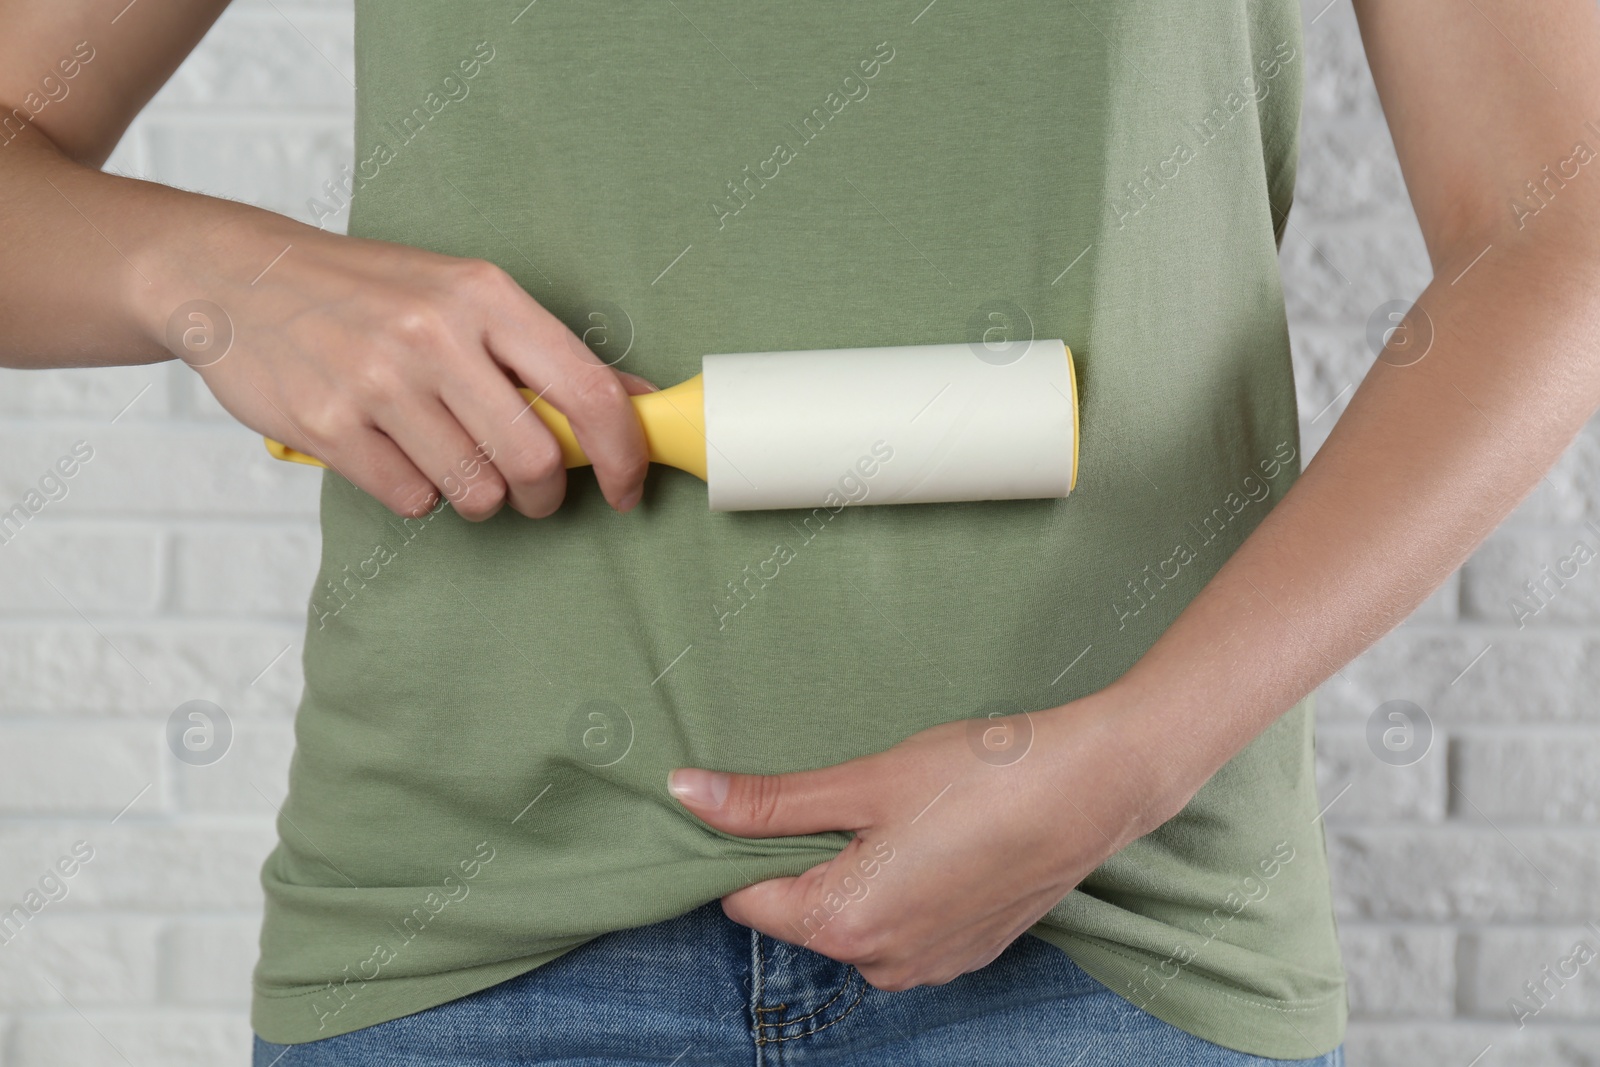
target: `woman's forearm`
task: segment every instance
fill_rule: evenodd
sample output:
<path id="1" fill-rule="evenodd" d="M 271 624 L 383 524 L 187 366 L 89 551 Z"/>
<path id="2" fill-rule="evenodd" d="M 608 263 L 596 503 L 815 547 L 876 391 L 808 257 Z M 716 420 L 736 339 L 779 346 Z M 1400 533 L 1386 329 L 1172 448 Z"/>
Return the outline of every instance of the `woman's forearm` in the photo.
<path id="1" fill-rule="evenodd" d="M 517 390 L 517 382 L 537 391 L 567 416 L 610 504 L 624 512 L 638 504 L 648 463 L 646 440 L 628 396 L 651 385 L 606 364 L 506 272 L 492 263 L 326 232 L 259 208 L 99 171 L 137 114 L 217 17 L 228 0 L 166 0 L 151 18 L 130 17 L 96 50 L 107 23 L 100 0 L 0 1 L 0 195 L 0 366 L 37 367 L 149 363 L 182 356 L 227 410 L 253 429 L 318 458 L 400 515 L 424 514 L 443 496 L 465 519 L 486 519 L 507 504 L 527 517 L 545 517 L 561 504 L 567 483 L 561 447 Z"/>
<path id="2" fill-rule="evenodd" d="M 1508 227 L 1462 245 L 1444 261 L 1406 324 L 1407 336 L 1375 363 L 1327 441 L 1295 485 L 1136 666 L 1115 686 L 1136 710 L 1138 736 L 1164 765 L 1160 779 L 1173 790 L 1162 802 L 1170 815 L 1229 758 L 1291 706 L 1400 622 L 1451 574 L 1542 477 L 1600 404 L 1600 248 L 1594 208 L 1573 198 L 1567 227 L 1532 238 Z M 1433 339 L 1424 357 L 1416 359 L 1430 319 Z"/>
<path id="3" fill-rule="evenodd" d="M 217 238 L 231 228 L 237 240 L 261 241 L 247 232 L 299 226 L 290 220 L 250 206 L 99 171 L 69 159 L 40 133 L 31 130 L 0 148 L 0 219 L 8 235 L 0 247 L 0 365 L 17 367 L 82 366 L 156 362 L 173 357 L 163 342 L 164 314 L 211 286 L 207 276 L 218 270 Z"/>
<path id="4" fill-rule="evenodd" d="M 182 355 L 225 408 L 248 426 L 322 460 L 400 515 L 425 514 L 442 495 L 467 519 L 489 518 L 507 503 L 529 518 L 550 515 L 564 499 L 565 473 L 560 446 L 538 418 L 521 418 L 527 406 L 511 377 L 542 393 L 569 418 L 609 501 L 622 512 L 638 504 L 648 463 L 644 434 L 627 396 L 652 386 L 606 365 L 503 270 L 492 264 L 379 241 L 331 234 L 259 208 L 96 171 L 70 159 L 32 129 L 0 148 L 0 222 L 8 236 L 0 251 L 0 365 L 35 367 L 153 362 Z"/>
<path id="5" fill-rule="evenodd" d="M 185 272 L 201 268 L 194 235 L 255 208 L 103 173 L 99 170 L 133 120 L 217 19 L 229 0 L 170 0 L 149 13 L 109 10 L 97 0 L 0 0 L 0 185 L 0 365 L 29 367 L 147 362 L 170 358 L 161 341 L 165 316 L 175 305 L 162 286 L 186 291 Z M 136 265 L 143 257 L 173 264 L 167 273 Z"/>

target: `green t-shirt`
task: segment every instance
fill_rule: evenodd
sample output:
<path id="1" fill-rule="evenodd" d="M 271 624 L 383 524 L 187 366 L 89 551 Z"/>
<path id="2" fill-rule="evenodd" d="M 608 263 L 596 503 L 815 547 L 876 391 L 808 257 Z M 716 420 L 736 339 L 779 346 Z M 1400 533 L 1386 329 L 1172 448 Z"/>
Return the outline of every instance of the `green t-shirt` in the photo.
<path id="1" fill-rule="evenodd" d="M 465 523 L 449 508 L 404 523 L 332 472 L 323 477 L 323 562 L 310 607 L 296 751 L 277 849 L 263 868 L 267 905 L 253 1019 L 264 1038 L 294 1043 L 335 1035 L 439 1004 L 537 967 L 600 933 L 661 921 L 757 880 L 799 873 L 838 852 L 844 833 L 750 841 L 707 829 L 667 795 L 666 775 L 679 765 L 774 773 L 839 763 L 953 719 L 1056 706 L 1110 684 L 1135 662 L 1289 487 L 1299 470 L 1294 390 L 1276 252 L 1293 189 L 1301 79 L 1299 8 L 1292 0 L 1079 0 L 1073 3 L 743 4 L 728 0 L 442 3 L 359 0 L 356 10 L 358 92 L 352 233 L 496 262 L 607 358 L 664 386 L 696 374 L 702 354 L 966 342 L 997 324 L 1071 345 L 1078 365 L 1083 438 L 1078 487 L 1069 499 L 709 513 L 704 484 L 677 469 L 652 468 L 641 507 L 618 516 L 582 470 L 553 517 Z M 1339 1043 L 1347 1011 L 1314 785 L 1310 702 L 1295 707 L 1222 770 L 1178 817 L 1110 859 L 1033 929 L 1133 1003 L 1212 1042 L 1269 1057 L 1310 1058 Z"/>

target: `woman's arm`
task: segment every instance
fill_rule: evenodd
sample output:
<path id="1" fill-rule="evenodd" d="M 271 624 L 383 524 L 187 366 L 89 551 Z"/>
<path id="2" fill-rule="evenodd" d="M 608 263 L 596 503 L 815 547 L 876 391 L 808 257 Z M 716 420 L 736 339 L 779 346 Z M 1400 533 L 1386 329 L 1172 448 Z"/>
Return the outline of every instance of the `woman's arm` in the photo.
<path id="1" fill-rule="evenodd" d="M 627 395 L 651 388 L 644 380 L 611 370 L 497 266 L 391 244 L 330 234 L 255 207 L 104 173 L 98 169 L 136 115 L 218 17 L 224 0 L 175 0 L 122 6 L 114 0 L 0 0 L 0 313 L 0 365 L 20 367 L 110 365 L 187 358 L 225 407 L 248 426 L 323 460 L 399 514 L 422 514 L 444 494 L 464 518 L 485 519 L 507 502 L 526 516 L 548 516 L 565 495 L 565 472 L 558 444 L 539 418 L 521 418 L 527 407 L 508 374 L 543 394 L 570 418 L 609 502 L 624 512 L 637 502 L 648 463 L 644 437 Z"/>
<path id="2" fill-rule="evenodd" d="M 222 13 L 228 0 L 186 0 L 118 13 L 120 5 L 104 0 L 0 0 L 0 220 L 5 232 L 0 263 L 0 365 L 16 367 L 106 365 L 167 360 L 173 355 L 140 324 L 126 292 L 134 272 L 122 252 L 147 246 L 151 234 L 204 222 L 218 212 L 212 200 L 98 172 L 134 119 Z"/>
<path id="3" fill-rule="evenodd" d="M 1001 775 L 972 757 L 963 722 L 924 731 L 887 752 L 816 771 L 769 777 L 677 771 L 673 788 L 691 810 L 722 830 L 751 837 L 847 829 L 857 836 L 837 859 L 795 878 L 759 882 L 724 899 L 733 919 L 792 941 L 800 923 L 881 847 L 892 850 L 871 895 L 843 910 L 806 943 L 817 951 L 857 965 L 872 984 L 891 989 L 942 982 L 987 963 L 1109 855 L 1174 815 L 1219 768 L 1305 695 L 1407 616 L 1530 491 L 1600 404 L 1600 16 L 1591 0 L 1556 0 L 1532 7 L 1507 0 L 1418 0 L 1398 5 L 1356 0 L 1368 52 L 1437 276 L 1418 302 L 1431 322 L 1432 346 L 1417 360 L 1423 314 L 1373 367 L 1305 474 L 1139 662 L 1119 682 L 1086 698 L 1032 716 L 1033 747 Z"/>
<path id="4" fill-rule="evenodd" d="M 1154 728 L 1204 720 L 1204 730 L 1183 730 L 1190 746 L 1173 754 L 1175 777 L 1188 793 L 1292 704 L 1398 624 L 1455 570 L 1553 465 L 1600 404 L 1600 13 L 1585 0 L 1526 5 L 1503 0 L 1383 4 L 1356 0 L 1370 63 L 1436 275 L 1405 323 L 1405 340 L 1374 363 L 1336 426 L 1299 481 L 1121 684 L 1145 708 Z"/>

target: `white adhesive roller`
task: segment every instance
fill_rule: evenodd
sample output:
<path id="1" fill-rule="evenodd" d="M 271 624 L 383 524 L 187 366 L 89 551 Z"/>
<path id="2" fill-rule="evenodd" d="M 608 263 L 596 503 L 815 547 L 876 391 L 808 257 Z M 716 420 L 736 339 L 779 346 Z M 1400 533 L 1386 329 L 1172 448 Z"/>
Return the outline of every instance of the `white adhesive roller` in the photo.
<path id="1" fill-rule="evenodd" d="M 1077 394 L 1071 352 L 1061 340 L 1035 340 L 991 348 L 978 343 L 706 355 L 700 374 L 671 388 L 631 397 L 654 462 L 675 466 L 707 480 L 711 511 L 1066 497 L 1075 483 L 1078 448 Z M 568 468 L 589 463 L 565 416 L 547 401 L 523 388 L 533 410 L 556 435 Z M 277 458 L 322 465 L 317 459 L 269 439 L 268 448 Z"/>
<path id="2" fill-rule="evenodd" d="M 712 511 L 874 504 L 1065 497 L 1073 486 L 1076 448 L 1075 389 L 1069 354 L 1061 340 L 1034 340 L 1010 363 L 989 362 L 967 344 L 708 355 L 703 360 L 707 480 Z"/>

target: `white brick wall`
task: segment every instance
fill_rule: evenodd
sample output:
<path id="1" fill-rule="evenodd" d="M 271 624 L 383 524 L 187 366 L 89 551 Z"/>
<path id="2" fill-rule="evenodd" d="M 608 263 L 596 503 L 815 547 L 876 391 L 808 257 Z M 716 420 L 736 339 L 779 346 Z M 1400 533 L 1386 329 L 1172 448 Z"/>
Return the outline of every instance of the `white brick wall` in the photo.
<path id="1" fill-rule="evenodd" d="M 1520 1032 L 1507 1001 L 1570 953 L 1589 919 L 1600 921 L 1600 800 L 1593 799 L 1600 733 L 1599 559 L 1585 566 L 1520 631 L 1506 601 L 1583 536 L 1600 548 L 1583 520 L 1600 520 L 1600 425 L 1596 421 L 1518 511 L 1415 616 L 1323 688 L 1320 699 L 1319 778 L 1324 800 L 1353 1012 L 1347 1060 L 1356 1067 L 1600 1065 L 1600 960 L 1583 967 Z M 1365 338 L 1368 315 L 1389 299 L 1413 300 L 1431 276 L 1347 2 L 1305 1 L 1307 90 L 1297 202 L 1282 252 L 1307 453 L 1321 444 L 1374 355 Z M 1395 698 L 1413 701 L 1429 713 L 1435 732 L 1429 754 L 1410 766 L 1390 766 L 1372 756 L 1366 722 L 1378 706 Z"/>
<path id="2" fill-rule="evenodd" d="M 94 857 L 12 942 L 0 945 L 0 1067 L 214 1067 L 249 1063 L 248 998 L 260 910 L 259 867 L 273 840 L 274 805 L 283 799 L 298 691 L 301 630 L 317 552 L 316 477 L 268 459 L 256 435 L 234 424 L 185 366 L 0 373 L 0 498 L 8 507 L 78 440 L 95 449 L 63 500 L 51 504 L 0 551 L 0 908 L 16 902 L 80 839 L 94 847 Z M 349 0 L 238 0 L 119 146 L 109 165 L 116 170 L 268 206 L 305 219 L 305 201 L 351 157 L 352 58 Z M 236 732 L 228 756 L 209 767 L 181 764 L 166 747 L 166 718 L 179 704 L 200 697 L 224 707 Z"/>
<path id="3" fill-rule="evenodd" d="M 0 372 L 0 501 L 11 502 L 80 439 L 95 449 L 64 500 L 51 505 L 0 552 L 0 904 L 15 902 L 81 840 L 95 848 L 61 898 L 0 950 L 0 1067 L 242 1064 L 248 1060 L 246 1006 L 260 896 L 256 878 L 283 790 L 299 681 L 300 630 L 317 548 L 315 477 L 267 459 L 255 435 L 232 424 L 184 366 L 57 372 Z M 1516 627 L 1505 600 L 1600 518 L 1600 425 L 1592 425 L 1548 480 L 1462 571 L 1412 619 L 1323 689 L 1320 767 L 1354 1015 L 1349 1048 L 1352 1065 L 1600 1064 L 1600 961 L 1558 990 L 1526 1031 L 1518 1033 L 1506 1000 L 1564 956 L 1600 911 L 1600 802 L 1586 790 L 1600 782 L 1600 561 L 1585 567 L 1524 630 Z M 1308 452 L 1323 439 L 1373 356 L 1365 340 L 1367 318 L 1380 303 L 1417 295 L 1429 274 L 1347 3 L 1307 0 L 1307 97 L 1299 197 L 1283 252 Z M 304 219 L 306 199 L 349 158 L 353 68 L 348 0 L 239 0 L 117 149 L 112 168 L 271 207 Z M 208 767 L 181 764 L 166 749 L 165 720 L 180 703 L 201 697 L 225 707 L 236 733 L 227 759 Z M 1428 712 L 1436 729 L 1430 753 L 1409 767 L 1379 762 L 1365 738 L 1371 712 L 1389 699 L 1411 699 Z"/>

